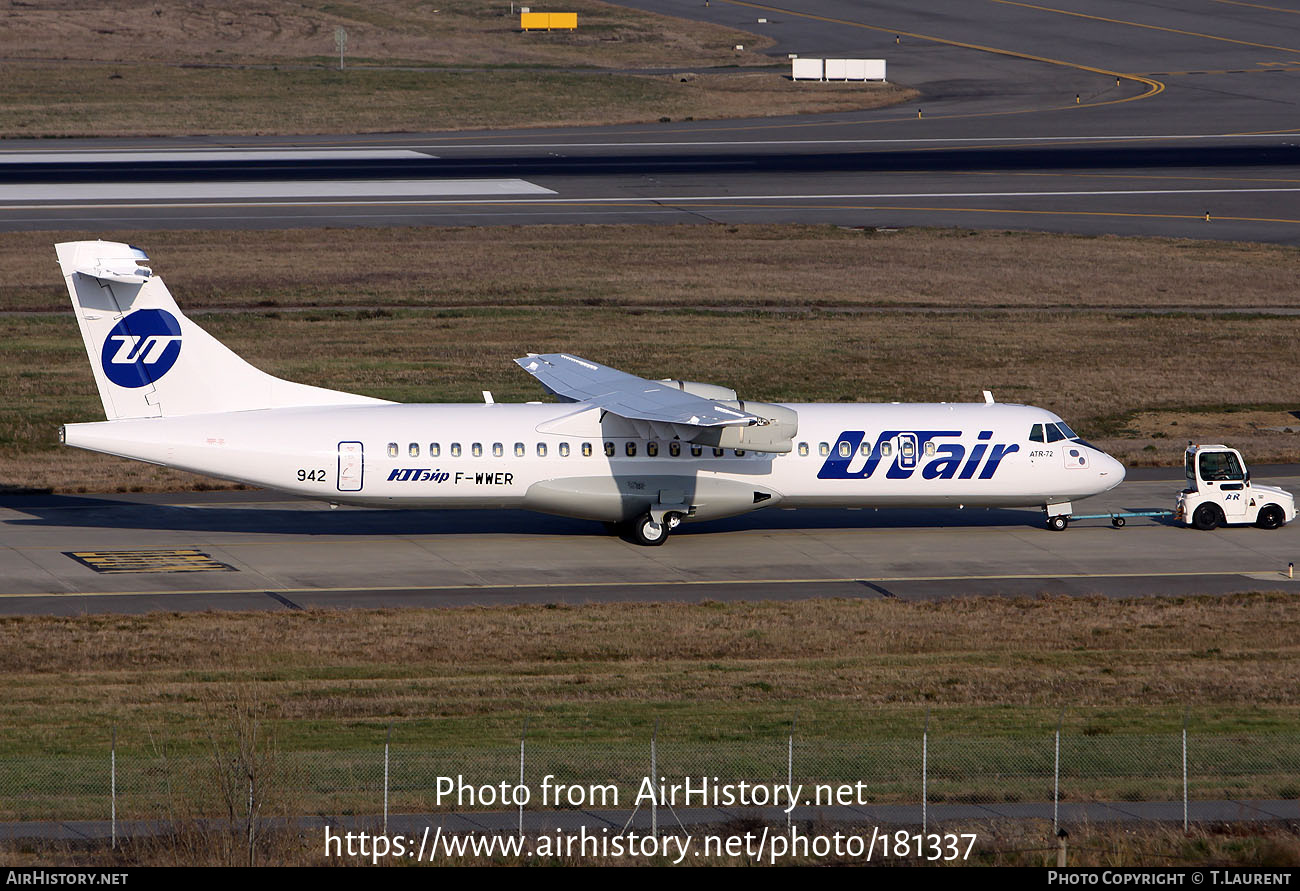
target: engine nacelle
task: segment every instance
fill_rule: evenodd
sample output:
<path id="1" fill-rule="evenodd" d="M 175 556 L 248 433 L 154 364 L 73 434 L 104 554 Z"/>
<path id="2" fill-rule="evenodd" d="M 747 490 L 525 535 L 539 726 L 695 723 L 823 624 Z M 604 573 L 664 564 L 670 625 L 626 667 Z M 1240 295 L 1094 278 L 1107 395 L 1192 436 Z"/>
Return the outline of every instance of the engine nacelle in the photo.
<path id="1" fill-rule="evenodd" d="M 788 453 L 793 450 L 793 440 L 798 432 L 798 413 L 784 406 L 750 401 L 726 400 L 724 404 L 760 418 L 760 423 L 755 425 L 700 428 L 698 433 L 689 440 L 693 443 L 717 447 L 766 452 Z"/>

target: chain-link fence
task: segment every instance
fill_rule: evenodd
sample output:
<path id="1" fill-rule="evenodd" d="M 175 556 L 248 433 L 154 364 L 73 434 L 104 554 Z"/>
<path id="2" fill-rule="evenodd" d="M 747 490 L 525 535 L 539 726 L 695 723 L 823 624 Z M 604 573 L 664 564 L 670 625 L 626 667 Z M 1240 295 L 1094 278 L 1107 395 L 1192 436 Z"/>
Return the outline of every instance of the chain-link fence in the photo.
<path id="1" fill-rule="evenodd" d="M 507 812 L 518 810 L 521 789 L 528 791 L 524 811 L 621 810 L 629 813 L 668 787 L 679 786 L 673 805 L 710 807 L 718 803 L 709 793 L 683 798 L 681 786 L 688 778 L 695 788 L 802 786 L 798 818 L 824 814 L 817 808 L 845 801 L 922 821 L 960 805 L 1002 808 L 1022 815 L 1056 819 L 1062 807 L 1084 803 L 1166 803 L 1164 819 L 1185 819 L 1193 802 L 1283 801 L 1300 798 L 1300 733 L 1218 735 L 1181 732 L 1145 735 L 1075 734 L 1048 731 L 1034 736 L 953 736 L 921 731 L 911 738 L 859 740 L 804 738 L 792 730 L 783 736 L 702 741 L 659 738 L 656 732 L 639 741 L 599 742 L 528 739 L 477 748 L 423 748 L 383 743 L 371 749 L 342 751 L 285 751 L 266 745 L 171 756 L 118 751 L 107 739 L 103 757 L 33 756 L 0 758 L 0 821 L 246 819 L 255 816 L 322 816 Z"/>

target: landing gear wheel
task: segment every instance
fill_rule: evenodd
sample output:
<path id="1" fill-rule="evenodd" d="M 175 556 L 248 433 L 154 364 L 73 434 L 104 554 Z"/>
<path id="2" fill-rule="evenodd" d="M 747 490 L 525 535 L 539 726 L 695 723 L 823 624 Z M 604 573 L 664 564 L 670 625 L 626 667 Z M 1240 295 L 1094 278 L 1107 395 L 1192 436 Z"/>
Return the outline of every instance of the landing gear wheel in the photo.
<path id="1" fill-rule="evenodd" d="M 667 540 L 671 523 L 666 516 L 666 523 L 658 523 L 647 513 L 631 522 L 630 527 L 631 536 L 635 544 L 646 546 L 660 546 Z"/>
<path id="2" fill-rule="evenodd" d="M 1063 515 L 1050 516 L 1047 520 L 1047 529 L 1054 531 L 1063 531 L 1067 529 L 1069 520 L 1068 516 Z"/>
<path id="3" fill-rule="evenodd" d="M 1276 529 L 1285 524 L 1285 515 L 1281 507 L 1277 505 L 1271 504 L 1261 509 L 1257 517 L 1256 524 L 1259 528 L 1266 529 Z"/>
<path id="4" fill-rule="evenodd" d="M 1122 528 L 1125 524 L 1125 518 L 1121 517 L 1112 517 L 1111 522 L 1112 526 L 1116 528 Z"/>
<path id="5" fill-rule="evenodd" d="M 1216 505 L 1206 503 L 1197 507 L 1192 518 L 1192 524 L 1197 530 L 1208 531 L 1217 528 L 1224 520 L 1223 511 Z"/>

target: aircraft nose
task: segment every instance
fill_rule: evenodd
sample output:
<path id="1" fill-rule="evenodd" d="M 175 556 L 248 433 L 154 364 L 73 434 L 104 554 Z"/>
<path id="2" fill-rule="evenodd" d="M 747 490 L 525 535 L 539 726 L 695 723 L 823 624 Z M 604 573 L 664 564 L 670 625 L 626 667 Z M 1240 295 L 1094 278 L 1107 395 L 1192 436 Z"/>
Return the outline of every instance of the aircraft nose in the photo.
<path id="1" fill-rule="evenodd" d="M 1094 466 L 1097 471 L 1100 481 L 1104 487 L 1103 491 L 1112 489 L 1124 481 L 1126 474 L 1126 469 L 1123 464 L 1116 459 L 1098 449 Z"/>

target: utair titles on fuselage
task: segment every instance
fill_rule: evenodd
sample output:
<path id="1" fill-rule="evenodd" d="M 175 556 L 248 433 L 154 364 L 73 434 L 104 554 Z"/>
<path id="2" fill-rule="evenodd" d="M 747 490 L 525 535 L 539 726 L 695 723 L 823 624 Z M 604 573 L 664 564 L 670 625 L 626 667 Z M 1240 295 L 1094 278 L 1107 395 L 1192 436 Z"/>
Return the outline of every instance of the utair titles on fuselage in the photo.
<path id="1" fill-rule="evenodd" d="M 124 244 L 94 241 L 59 244 L 58 255 L 108 421 L 64 425 L 61 441 L 79 447 L 339 503 L 389 507 L 516 508 L 607 522 L 641 545 L 661 544 L 681 522 L 730 516 L 770 507 L 1013 506 L 1043 508 L 1051 527 L 1064 529 L 1073 501 L 1112 489 L 1125 477 L 1121 464 L 1080 439 L 1054 413 L 1038 408 L 992 402 L 953 404 L 771 404 L 740 400 L 729 388 L 687 381 L 645 379 L 566 353 L 530 354 L 515 361 L 561 401 L 548 403 L 404 404 L 286 381 L 253 368 L 183 314 L 141 250 Z"/>

